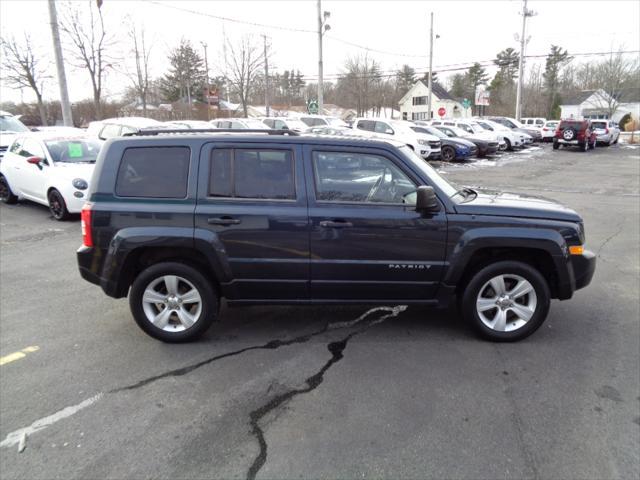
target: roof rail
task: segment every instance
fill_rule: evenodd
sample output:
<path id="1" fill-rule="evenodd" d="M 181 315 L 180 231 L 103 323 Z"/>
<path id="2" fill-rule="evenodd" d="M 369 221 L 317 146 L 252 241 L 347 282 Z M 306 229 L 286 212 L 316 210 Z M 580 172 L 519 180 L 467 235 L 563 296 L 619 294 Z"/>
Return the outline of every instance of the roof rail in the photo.
<path id="1" fill-rule="evenodd" d="M 163 134 L 182 134 L 205 133 L 237 133 L 241 134 L 246 133 L 261 133 L 271 135 L 282 135 L 299 136 L 299 133 L 291 130 L 277 129 L 218 129 L 214 128 L 210 129 L 148 129 L 143 128 L 133 132 L 128 132 L 122 135 L 127 137 L 132 136 L 151 136 Z"/>

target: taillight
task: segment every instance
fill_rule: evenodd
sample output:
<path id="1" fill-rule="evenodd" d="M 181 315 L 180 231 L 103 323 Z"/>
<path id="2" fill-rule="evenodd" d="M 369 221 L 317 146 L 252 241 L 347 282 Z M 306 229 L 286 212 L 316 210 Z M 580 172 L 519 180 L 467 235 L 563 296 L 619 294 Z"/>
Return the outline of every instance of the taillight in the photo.
<path id="1" fill-rule="evenodd" d="M 549 129 L 545 127 L 544 126 L 543 131 L 549 131 Z"/>
<path id="2" fill-rule="evenodd" d="M 81 211 L 81 228 L 83 241 L 83 245 L 87 247 L 93 247 L 93 243 L 91 225 L 91 216 L 92 218 L 91 204 L 85 203 Z"/>
<path id="3" fill-rule="evenodd" d="M 608 134 L 609 133 L 609 129 L 607 127 L 605 130 L 605 134 Z"/>

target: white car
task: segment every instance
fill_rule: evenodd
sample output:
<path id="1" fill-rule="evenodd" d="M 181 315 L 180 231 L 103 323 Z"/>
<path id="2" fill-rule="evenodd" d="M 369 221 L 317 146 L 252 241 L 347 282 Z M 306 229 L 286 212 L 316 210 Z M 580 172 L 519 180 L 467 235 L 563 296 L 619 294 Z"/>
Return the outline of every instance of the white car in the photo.
<path id="1" fill-rule="evenodd" d="M 462 130 L 474 138 L 491 142 L 498 142 L 498 150 L 506 150 L 509 146 L 501 135 L 484 128 L 475 120 L 463 119 L 445 119 L 443 120 L 431 120 L 431 126 L 452 126 Z"/>
<path id="2" fill-rule="evenodd" d="M 16 134 L 25 133 L 31 131 L 17 117 L 8 112 L 0 111 L 0 162 L 2 159 L 4 154 L 15 138 Z"/>
<path id="3" fill-rule="evenodd" d="M 290 130 L 298 132 L 303 132 L 309 129 L 308 125 L 296 118 L 282 117 L 265 117 L 261 118 L 262 122 L 270 129 L 284 130 Z"/>
<path id="4" fill-rule="evenodd" d="M 541 141 L 544 142 L 552 141 L 555 135 L 556 130 L 560 122 L 557 120 L 553 120 L 549 121 L 547 120 L 541 129 Z"/>
<path id="5" fill-rule="evenodd" d="M 439 138 L 433 135 L 413 131 L 412 127 L 416 125 L 411 122 L 400 120 L 391 120 L 372 118 L 356 118 L 353 123 L 353 128 L 357 130 L 362 130 L 375 133 L 375 135 L 385 138 L 390 137 L 407 145 L 417 153 L 424 159 L 432 158 L 439 158 L 441 153 L 441 142 Z"/>
<path id="6" fill-rule="evenodd" d="M 503 140 L 506 145 L 506 150 L 513 150 L 514 148 L 523 147 L 525 143 L 525 138 L 530 136 L 524 133 L 512 130 L 501 124 L 485 119 L 477 119 L 476 122 L 482 127 L 487 130 L 495 132 L 498 136 L 498 138 Z"/>
<path id="7" fill-rule="evenodd" d="M 77 137 L 66 137 L 44 133 L 28 133 L 16 137 L 0 165 L 0 201 L 9 204 L 15 203 L 21 198 L 33 201 L 48 206 L 55 220 L 64 220 L 74 213 L 80 213 L 88 190 L 94 167 L 102 142 L 95 138 Z"/>
<path id="8" fill-rule="evenodd" d="M 164 127 L 171 129 L 183 129 L 187 130 L 194 129 L 210 129 L 214 128 L 211 123 L 206 121 L 196 120 L 176 120 L 172 121 L 162 122 Z"/>
<path id="9" fill-rule="evenodd" d="M 298 119 L 304 123 L 309 127 L 321 126 L 342 127 L 349 127 L 349 125 L 345 122 L 339 118 L 330 116 L 322 115 L 299 115 Z"/>
<path id="10" fill-rule="evenodd" d="M 597 143 L 609 146 L 618 142 L 620 134 L 620 129 L 618 123 L 610 120 L 602 119 L 603 120 L 595 119 L 592 122 L 592 128 L 595 132 L 597 136 Z"/>
<path id="11" fill-rule="evenodd" d="M 216 128 L 225 129 L 241 129 L 239 130 L 248 129 L 256 129 L 265 130 L 270 129 L 264 123 L 257 119 L 251 118 L 220 118 L 222 119 L 211 120 L 211 124 Z"/>
<path id="12" fill-rule="evenodd" d="M 90 137 L 96 137 L 102 140 L 106 140 L 110 138 L 119 137 L 129 133 L 135 133 L 141 129 L 164 128 L 163 123 L 156 120 L 143 117 L 118 117 L 92 122 L 89 124 L 86 135 Z"/>

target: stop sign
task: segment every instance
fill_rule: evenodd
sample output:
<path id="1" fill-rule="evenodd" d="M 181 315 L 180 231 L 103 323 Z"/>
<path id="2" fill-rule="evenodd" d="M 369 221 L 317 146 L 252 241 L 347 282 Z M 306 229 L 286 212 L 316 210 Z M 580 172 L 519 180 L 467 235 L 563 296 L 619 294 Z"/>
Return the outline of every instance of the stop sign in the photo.
<path id="1" fill-rule="evenodd" d="M 440 107 L 438 110 L 438 114 L 440 117 L 444 117 L 446 113 L 446 109 L 444 107 Z"/>

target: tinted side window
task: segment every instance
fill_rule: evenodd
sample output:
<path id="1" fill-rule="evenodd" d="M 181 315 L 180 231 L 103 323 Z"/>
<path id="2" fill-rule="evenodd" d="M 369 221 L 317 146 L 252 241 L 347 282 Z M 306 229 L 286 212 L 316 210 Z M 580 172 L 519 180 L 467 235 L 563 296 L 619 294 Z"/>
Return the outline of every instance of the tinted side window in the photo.
<path id="1" fill-rule="evenodd" d="M 216 197 L 291 200 L 296 199 L 292 151 L 287 150 L 214 149 L 211 155 L 209 189 L 209 195 Z"/>
<path id="2" fill-rule="evenodd" d="M 376 121 L 375 124 L 375 132 L 378 133 L 391 134 L 391 136 L 394 132 L 394 131 L 389 125 L 383 122 Z"/>
<path id="3" fill-rule="evenodd" d="M 274 128 L 274 120 L 270 119 L 267 119 L 263 120 L 263 123 L 269 127 L 270 128 Z"/>
<path id="4" fill-rule="evenodd" d="M 374 127 L 375 123 L 374 121 L 366 120 L 359 120 L 357 124 L 357 128 L 362 130 L 373 131 L 374 131 Z"/>
<path id="5" fill-rule="evenodd" d="M 177 198 L 185 198 L 187 193 L 187 187 L 190 159 L 190 149 L 186 147 L 137 147 L 126 149 L 119 167 L 116 183 L 116 195 L 124 197 Z"/>
<path id="6" fill-rule="evenodd" d="M 404 203 L 404 196 L 416 189 L 415 185 L 393 162 L 386 158 L 378 155 L 341 152 L 313 152 L 313 158 L 316 194 L 316 200 L 321 201 L 383 203 Z"/>

